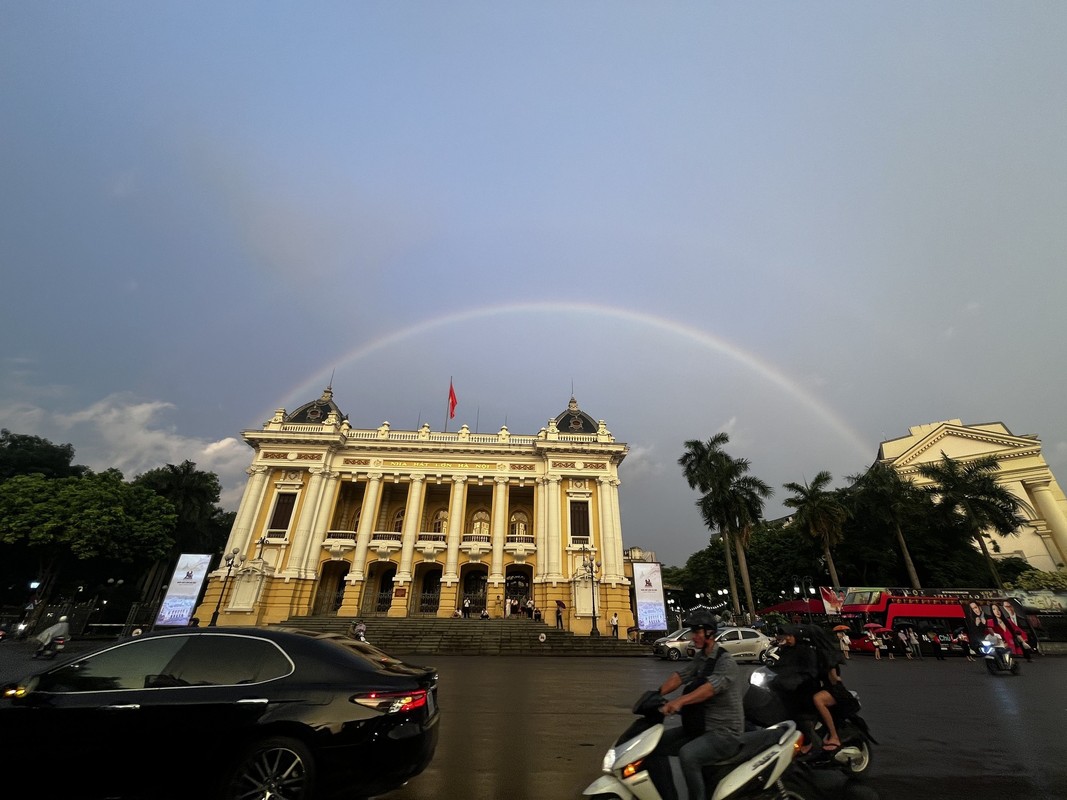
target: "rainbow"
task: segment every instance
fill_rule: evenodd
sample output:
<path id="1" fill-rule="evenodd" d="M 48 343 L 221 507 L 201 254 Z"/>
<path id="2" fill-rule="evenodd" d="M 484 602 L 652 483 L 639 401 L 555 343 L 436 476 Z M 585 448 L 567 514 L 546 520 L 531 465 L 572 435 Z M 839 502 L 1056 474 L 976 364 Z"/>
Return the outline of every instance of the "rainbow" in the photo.
<path id="1" fill-rule="evenodd" d="M 371 354 L 448 326 L 475 320 L 518 314 L 557 314 L 563 312 L 599 316 L 644 326 L 681 337 L 700 346 L 728 357 L 784 392 L 825 424 L 852 447 L 862 459 L 869 460 L 871 452 L 871 445 L 838 414 L 771 363 L 729 341 L 696 327 L 643 312 L 596 304 L 572 302 L 526 302 L 477 308 L 442 315 L 387 334 L 358 346 L 313 372 L 283 395 L 283 400 L 261 418 L 269 418 L 276 407 L 295 408 L 319 394 L 335 367 L 343 368 Z"/>

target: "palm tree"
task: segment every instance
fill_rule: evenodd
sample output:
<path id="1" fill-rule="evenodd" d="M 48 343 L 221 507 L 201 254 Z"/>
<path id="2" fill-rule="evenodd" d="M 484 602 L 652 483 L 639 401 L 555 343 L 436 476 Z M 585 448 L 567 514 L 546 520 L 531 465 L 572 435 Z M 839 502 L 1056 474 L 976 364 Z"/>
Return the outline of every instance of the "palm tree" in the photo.
<path id="1" fill-rule="evenodd" d="M 865 518 L 873 521 L 894 533 L 913 589 L 922 589 L 900 522 L 919 505 L 917 496 L 921 491 L 889 465 L 878 461 L 865 474 L 850 476 L 851 485 L 849 493 L 851 502 L 861 509 Z"/>
<path id="2" fill-rule="evenodd" d="M 746 459 L 733 459 L 721 449 L 729 441 L 727 433 L 718 433 L 706 442 L 691 440 L 686 442 L 686 451 L 678 461 L 690 486 L 702 492 L 702 497 L 696 502 L 706 525 L 713 530 L 718 529 L 723 540 L 735 614 L 740 614 L 739 598 L 730 550 L 731 542 L 735 545 L 749 614 L 755 611 L 745 551 L 752 528 L 762 516 L 763 500 L 771 494 L 769 486 L 758 478 L 748 475 L 749 463 Z"/>
<path id="3" fill-rule="evenodd" d="M 841 586 L 832 557 L 830 547 L 840 542 L 841 532 L 846 516 L 846 511 L 833 492 L 825 491 L 832 479 L 831 474 L 827 471 L 820 471 L 809 484 L 787 483 L 783 487 L 795 494 L 782 502 L 785 506 L 796 510 L 792 522 L 811 537 L 822 545 L 824 557 L 834 586 Z"/>
<path id="4" fill-rule="evenodd" d="M 934 484 L 923 488 L 932 496 L 938 508 L 962 522 L 971 538 L 977 542 L 986 560 L 998 589 L 1004 591 L 1004 586 L 986 543 L 985 529 L 991 529 L 1003 536 L 1017 535 L 1018 528 L 1027 521 L 1019 514 L 1022 504 L 1018 498 L 995 480 L 994 473 L 1000 469 L 996 456 L 979 457 L 965 463 L 954 460 L 942 451 L 939 462 L 918 465 L 918 472 Z"/>
<path id="5" fill-rule="evenodd" d="M 699 504 L 707 525 L 716 524 L 726 537 L 734 540 L 745 593 L 747 610 L 751 616 L 755 611 L 746 552 L 753 526 L 762 518 L 763 502 L 771 493 L 770 486 L 758 478 L 747 474 L 751 463 L 746 459 L 728 459 L 720 473 L 718 484 L 702 498 Z"/>
<path id="6" fill-rule="evenodd" d="M 729 456 L 722 450 L 722 446 L 728 443 L 730 437 L 724 432 L 720 432 L 709 439 L 706 443 L 700 440 L 689 440 L 685 442 L 685 451 L 678 461 L 690 488 L 701 492 L 702 498 L 695 503 L 701 510 L 705 523 L 713 532 L 718 524 L 704 516 L 703 497 L 719 479 L 719 475 Z M 724 546 L 728 580 L 735 614 L 740 614 L 739 598 L 729 536 L 720 528 L 720 535 Z"/>

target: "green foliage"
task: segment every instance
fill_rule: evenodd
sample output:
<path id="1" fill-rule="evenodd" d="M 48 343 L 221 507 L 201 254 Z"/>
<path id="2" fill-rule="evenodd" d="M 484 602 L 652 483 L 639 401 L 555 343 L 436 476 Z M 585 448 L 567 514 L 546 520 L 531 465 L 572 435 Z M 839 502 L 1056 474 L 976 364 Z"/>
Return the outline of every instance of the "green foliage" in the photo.
<path id="1" fill-rule="evenodd" d="M 1010 583 L 1006 584 L 1007 588 L 1032 591 L 1047 590 L 1062 592 L 1067 592 L 1067 570 L 1061 570 L 1049 572 L 1030 569 L 1016 576 Z"/>
<path id="2" fill-rule="evenodd" d="M 6 429 L 0 429 L 0 482 L 21 475 L 39 474 L 49 478 L 57 478 L 81 475 L 87 471 L 84 466 L 71 466 L 75 451 L 70 444 L 56 445 L 48 440 L 39 437 L 12 433 Z"/>
<path id="3" fill-rule="evenodd" d="M 201 552 L 208 553 L 220 551 L 224 547 L 234 515 L 224 512 L 215 505 L 219 500 L 221 488 L 218 478 L 214 473 L 197 470 L 194 462 L 186 460 L 179 465 L 168 464 L 163 467 L 147 471 L 133 480 L 133 484 L 150 490 L 170 503 L 175 509 L 176 519 L 171 557 L 183 552 Z"/>

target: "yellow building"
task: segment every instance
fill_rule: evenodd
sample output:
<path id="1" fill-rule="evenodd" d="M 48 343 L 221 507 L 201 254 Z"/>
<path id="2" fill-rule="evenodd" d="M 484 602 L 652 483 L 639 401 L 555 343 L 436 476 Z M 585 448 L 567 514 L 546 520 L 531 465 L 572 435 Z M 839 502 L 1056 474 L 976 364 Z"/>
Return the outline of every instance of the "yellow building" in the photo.
<path id="1" fill-rule="evenodd" d="M 1028 521 L 1016 537 L 993 536 L 1000 549 L 999 557 L 1017 556 L 1024 559 L 1036 570 L 1053 571 L 1067 564 L 1067 498 L 1052 474 L 1041 452 L 1041 443 L 1036 435 L 1013 435 L 1002 422 L 966 426 L 958 418 L 946 421 L 910 427 L 908 436 L 882 442 L 878 459 L 892 465 L 901 475 L 921 486 L 930 483 L 918 473 L 918 465 L 939 461 L 943 452 L 954 460 L 962 462 L 988 456 L 996 457 L 1000 468 L 995 479 L 1022 502 L 1022 514 Z"/>
<path id="2" fill-rule="evenodd" d="M 474 617 L 484 608 L 492 618 L 509 614 L 509 600 L 532 601 L 551 625 L 559 607 L 565 629 L 589 634 L 595 617 L 603 633 L 612 614 L 618 612 L 622 631 L 633 622 L 623 555 L 618 469 L 629 448 L 580 408 L 575 399 L 535 435 L 511 435 L 506 426 L 492 434 L 472 433 L 465 424 L 455 432 L 434 432 L 427 423 L 417 430 L 393 430 L 387 421 L 374 429 L 353 429 L 328 390 L 291 414 L 280 408 L 262 429 L 242 432 L 254 452 L 249 477 L 227 546 L 233 570 L 224 563 L 212 576 L 198 617 L 206 619 L 219 607 L 219 625 L 273 624 L 298 615 L 450 617 L 465 608 Z"/>

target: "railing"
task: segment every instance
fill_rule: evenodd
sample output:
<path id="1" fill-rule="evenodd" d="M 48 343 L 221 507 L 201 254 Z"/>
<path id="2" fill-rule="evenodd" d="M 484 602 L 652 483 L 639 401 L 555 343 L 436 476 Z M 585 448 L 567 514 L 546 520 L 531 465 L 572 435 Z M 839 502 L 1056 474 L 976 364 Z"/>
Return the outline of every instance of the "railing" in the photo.
<path id="1" fill-rule="evenodd" d="M 509 434 L 507 440 L 502 440 L 499 433 L 468 433 L 463 436 L 457 432 L 432 432 L 425 434 L 419 431 L 404 431 L 388 430 L 383 436 L 378 429 L 350 429 L 343 434 L 350 440 L 385 440 L 401 442 L 429 441 L 439 443 L 463 442 L 467 443 L 518 446 L 528 446 L 540 441 L 554 441 L 572 443 L 595 443 L 599 441 L 597 434 L 571 434 L 559 433 L 549 440 L 542 436 Z M 281 426 L 283 432 L 304 433 L 318 433 L 327 432 L 333 434 L 336 426 L 326 426 L 322 424 L 302 424 L 286 423 Z"/>
<path id="2" fill-rule="evenodd" d="M 403 535 L 399 532 L 389 531 L 376 531 L 372 533 L 371 540 L 378 540 L 401 541 Z"/>
<path id="3" fill-rule="evenodd" d="M 418 540 L 421 541 L 446 542 L 446 535 L 444 534 L 433 532 L 420 532 L 418 535 Z"/>
<path id="4" fill-rule="evenodd" d="M 532 545 L 535 541 L 533 536 L 529 535 L 510 535 L 506 537 L 506 544 L 528 544 Z"/>
<path id="5" fill-rule="evenodd" d="M 491 543 L 491 536 L 487 535 L 464 534 L 462 538 L 462 543 Z"/>
<path id="6" fill-rule="evenodd" d="M 343 540 L 355 540 L 356 536 L 356 531 L 327 531 L 325 538 L 329 540 L 334 540 L 338 539 Z"/>

